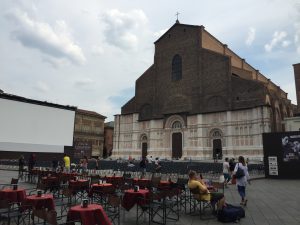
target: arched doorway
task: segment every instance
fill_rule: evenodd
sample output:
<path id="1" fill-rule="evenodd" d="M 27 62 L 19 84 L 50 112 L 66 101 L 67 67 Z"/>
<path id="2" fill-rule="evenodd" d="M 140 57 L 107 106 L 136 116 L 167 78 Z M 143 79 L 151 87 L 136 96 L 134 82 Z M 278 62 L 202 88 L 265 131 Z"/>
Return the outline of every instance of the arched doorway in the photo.
<path id="1" fill-rule="evenodd" d="M 144 135 L 141 137 L 141 141 L 142 153 L 142 158 L 146 157 L 148 153 L 147 152 L 148 146 L 147 141 L 147 137 L 148 136 Z"/>
<path id="2" fill-rule="evenodd" d="M 182 157 L 182 133 L 180 132 L 182 127 L 182 125 L 179 121 L 176 121 L 172 124 L 172 128 L 174 132 L 172 134 L 172 158 L 179 159 Z"/>
<path id="3" fill-rule="evenodd" d="M 213 158 L 216 159 L 222 159 L 222 144 L 221 139 L 213 139 Z"/>
<path id="4" fill-rule="evenodd" d="M 220 130 L 216 129 L 212 131 L 211 135 L 213 147 L 213 159 L 222 159 L 223 154 L 222 149 L 222 134 Z"/>

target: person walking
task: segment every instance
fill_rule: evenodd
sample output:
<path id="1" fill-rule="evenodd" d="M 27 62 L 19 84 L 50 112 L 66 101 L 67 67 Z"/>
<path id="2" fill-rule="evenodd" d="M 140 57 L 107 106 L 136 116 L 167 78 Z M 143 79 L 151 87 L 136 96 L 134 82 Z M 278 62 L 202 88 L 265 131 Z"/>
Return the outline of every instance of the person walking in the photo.
<path id="1" fill-rule="evenodd" d="M 87 172 L 88 166 L 88 160 L 87 156 L 83 156 L 85 157 L 82 159 L 81 165 L 82 169 L 82 173 L 85 174 Z"/>
<path id="2" fill-rule="evenodd" d="M 147 162 L 146 157 L 143 157 L 141 161 L 140 160 L 140 164 L 139 164 L 142 171 L 142 176 L 144 176 L 146 171 L 146 166 Z"/>
<path id="3" fill-rule="evenodd" d="M 95 170 L 98 170 L 100 167 L 99 168 L 100 164 L 99 166 L 101 158 L 100 155 L 97 159 L 96 157 L 95 164 Z"/>
<path id="4" fill-rule="evenodd" d="M 56 172 L 58 165 L 58 161 L 56 157 L 53 157 L 52 162 L 52 171 L 55 172 Z"/>
<path id="5" fill-rule="evenodd" d="M 32 153 L 29 158 L 28 163 L 28 171 L 30 171 L 31 172 L 34 167 L 36 162 L 36 158 L 35 154 Z"/>
<path id="6" fill-rule="evenodd" d="M 229 161 L 229 173 L 231 177 L 231 181 L 228 182 L 228 184 L 236 184 L 236 180 L 234 176 L 233 177 L 233 173 L 235 166 L 235 159 L 233 158 L 232 157 Z"/>
<path id="7" fill-rule="evenodd" d="M 162 167 L 161 165 L 158 157 L 156 157 L 155 162 L 155 172 L 158 173 L 161 171 Z"/>
<path id="8" fill-rule="evenodd" d="M 21 155 L 18 162 L 19 166 L 18 175 L 19 178 L 23 178 L 23 174 L 25 162 L 24 157 L 25 156 Z"/>
<path id="9" fill-rule="evenodd" d="M 223 163 L 223 171 L 225 187 L 227 187 L 228 182 L 231 180 L 231 177 L 229 173 L 230 168 L 228 160 L 229 160 L 228 157 L 226 157 L 224 162 Z"/>
<path id="10" fill-rule="evenodd" d="M 29 158 L 28 163 L 28 179 L 31 183 L 33 181 L 32 178 L 33 178 L 32 173 L 32 171 L 35 165 L 36 161 L 36 157 L 34 153 L 32 153 Z"/>
<path id="11" fill-rule="evenodd" d="M 248 171 L 247 165 L 243 156 L 239 156 L 238 161 L 238 162 L 235 166 L 233 173 L 236 177 L 237 182 L 236 183 L 238 190 L 238 192 L 241 198 L 241 205 L 246 206 L 248 201 L 246 197 L 246 186 L 248 182 L 250 185 L 250 177 Z M 242 172 L 238 172 L 238 170 L 242 170 Z M 242 174 L 238 176 L 238 173 L 240 173 Z"/>

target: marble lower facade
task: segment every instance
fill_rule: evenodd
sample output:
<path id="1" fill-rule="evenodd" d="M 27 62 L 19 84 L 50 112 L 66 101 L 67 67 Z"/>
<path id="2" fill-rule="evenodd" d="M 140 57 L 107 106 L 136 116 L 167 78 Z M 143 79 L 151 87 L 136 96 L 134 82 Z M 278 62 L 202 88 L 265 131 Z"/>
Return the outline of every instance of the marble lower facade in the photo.
<path id="1" fill-rule="evenodd" d="M 184 116 L 177 114 L 171 115 L 165 119 L 161 119 L 145 121 L 138 121 L 138 113 L 125 115 L 115 115 L 115 122 L 113 152 L 112 158 L 126 158 L 131 157 L 139 160 L 143 155 L 169 159 L 176 158 L 180 159 L 209 160 L 218 157 L 232 157 L 236 158 L 241 155 L 252 160 L 263 160 L 263 154 L 262 133 L 271 132 L 271 110 L 267 105 L 254 108 L 242 110 L 212 113 Z"/>

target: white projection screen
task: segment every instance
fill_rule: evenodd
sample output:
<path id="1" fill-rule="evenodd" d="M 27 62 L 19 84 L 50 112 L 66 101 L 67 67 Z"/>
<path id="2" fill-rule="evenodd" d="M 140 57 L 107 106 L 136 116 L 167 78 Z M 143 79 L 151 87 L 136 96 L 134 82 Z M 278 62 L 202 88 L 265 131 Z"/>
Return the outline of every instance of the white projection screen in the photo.
<path id="1" fill-rule="evenodd" d="M 75 115 L 75 110 L 64 109 L 18 101 L 5 99 L 0 98 L 0 151 L 32 152 L 39 152 L 44 153 L 48 152 L 53 153 L 64 153 L 64 146 L 72 146 L 73 144 L 74 121 Z"/>

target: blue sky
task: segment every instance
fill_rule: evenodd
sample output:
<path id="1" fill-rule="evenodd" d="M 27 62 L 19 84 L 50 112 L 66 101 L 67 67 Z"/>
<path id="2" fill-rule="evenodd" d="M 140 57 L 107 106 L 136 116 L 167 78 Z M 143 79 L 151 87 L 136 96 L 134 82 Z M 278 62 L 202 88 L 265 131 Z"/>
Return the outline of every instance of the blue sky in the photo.
<path id="1" fill-rule="evenodd" d="M 111 1 L 91 0 L 87 1 L 77 0 L 14 0 L 3 0 L 0 4 L 0 88 L 5 92 L 39 100 L 74 106 L 89 110 L 93 110 L 108 117 L 107 121 L 113 120 L 113 115 L 120 113 L 121 106 L 133 97 L 135 81 L 153 62 L 154 47 L 153 42 L 158 39 L 161 34 L 173 25 L 176 19 L 175 12 L 180 12 L 179 19 L 182 24 L 204 25 L 208 31 L 240 56 L 287 92 L 292 102 L 296 103 L 293 69 L 292 64 L 300 63 L 300 4 L 295 0 L 230 0 L 226 1 L 214 0 L 209 1 L 197 0 L 180 1 L 172 0 L 159 1 L 131 0 L 117 0 Z"/>

